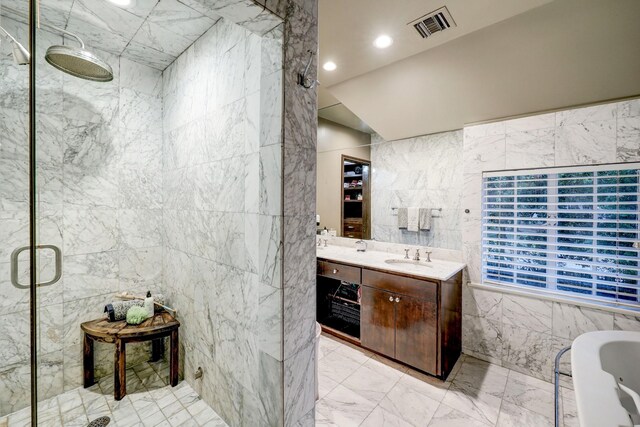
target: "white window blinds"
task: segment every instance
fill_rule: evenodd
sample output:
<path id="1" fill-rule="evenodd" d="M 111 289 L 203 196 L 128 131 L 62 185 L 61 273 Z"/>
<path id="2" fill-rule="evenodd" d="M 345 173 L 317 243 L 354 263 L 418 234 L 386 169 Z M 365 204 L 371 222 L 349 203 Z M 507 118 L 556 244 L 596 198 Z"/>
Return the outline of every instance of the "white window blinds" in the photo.
<path id="1" fill-rule="evenodd" d="M 483 281 L 528 288 L 610 302 L 640 306 L 639 251 L 635 247 L 640 239 L 639 230 L 640 162 L 612 165 L 492 172 L 483 174 L 482 249 Z"/>

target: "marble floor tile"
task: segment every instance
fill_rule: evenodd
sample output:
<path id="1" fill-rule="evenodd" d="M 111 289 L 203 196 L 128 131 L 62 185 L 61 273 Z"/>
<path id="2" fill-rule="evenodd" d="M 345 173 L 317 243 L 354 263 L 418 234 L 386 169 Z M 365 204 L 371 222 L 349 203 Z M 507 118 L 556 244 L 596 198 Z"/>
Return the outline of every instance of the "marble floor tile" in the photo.
<path id="1" fill-rule="evenodd" d="M 341 345 L 336 340 L 329 337 L 324 334 L 320 336 L 319 351 L 319 359 L 320 359 L 333 351 Z"/>
<path id="2" fill-rule="evenodd" d="M 447 405 L 464 413 L 477 420 L 490 424 L 494 424 L 497 420 L 502 399 L 490 394 L 475 390 L 463 389 L 456 386 L 452 385 L 443 399 L 442 403 Z"/>
<path id="3" fill-rule="evenodd" d="M 363 427 L 378 427 L 382 426 L 389 427 L 413 427 L 413 425 L 409 423 L 400 417 L 383 409 L 378 405 L 369 415 L 363 422 L 360 426 Z"/>
<path id="4" fill-rule="evenodd" d="M 553 426 L 553 420 L 537 413 L 511 403 L 504 401 L 502 405 L 496 426 L 499 427 L 540 427 Z"/>
<path id="5" fill-rule="evenodd" d="M 342 385 L 338 385 L 335 389 L 317 403 L 317 410 L 323 417 L 341 427 L 359 426 L 371 412 L 376 405 L 367 399 L 350 390 Z"/>
<path id="6" fill-rule="evenodd" d="M 339 385 L 339 383 L 328 377 L 319 373 L 318 379 L 319 387 L 318 393 L 320 399 L 325 396 Z"/>
<path id="7" fill-rule="evenodd" d="M 403 383 L 398 383 L 391 389 L 380 403 L 379 406 L 387 412 L 403 420 L 413 426 L 417 427 L 425 425 L 432 418 L 440 404 L 440 402 L 420 393 L 416 393 L 414 390 Z"/>
<path id="8" fill-rule="evenodd" d="M 451 384 L 449 381 L 445 382 L 433 377 L 414 370 L 407 370 L 406 374 L 401 378 L 399 382 L 405 385 L 414 392 L 431 398 L 438 401 L 442 401 Z"/>
<path id="9" fill-rule="evenodd" d="M 355 372 L 344 380 L 342 385 L 374 403 L 379 403 L 398 381 L 402 375 L 402 373 L 384 364 L 372 359 L 368 359 L 365 363 L 358 368 Z"/>
<path id="10" fill-rule="evenodd" d="M 452 408 L 444 404 L 441 404 L 428 425 L 430 427 L 482 427 L 489 426 L 492 424 L 487 424 L 472 418 L 465 413 Z"/>
<path id="11" fill-rule="evenodd" d="M 113 400 L 113 378 L 103 378 L 94 386 L 86 389 L 78 388 L 39 402 L 38 425 L 46 427 L 86 427 L 90 421 L 102 416 L 108 416 L 111 420 L 109 426 L 122 427 L 155 427 L 166 426 L 197 427 L 201 426 L 226 427 L 227 425 L 221 417 L 199 397 L 189 384 L 183 382 L 175 387 L 168 386 L 168 374 L 158 375 L 165 370 L 167 362 L 157 362 L 138 365 L 127 371 L 127 395 L 120 401 Z M 0 418 L 0 427 L 30 427 L 30 416 L 29 407 Z M 143 382 L 153 373 L 161 381 L 150 383 Z"/>
<path id="12" fill-rule="evenodd" d="M 509 376 L 504 394 L 504 401 L 530 410 L 548 418 L 553 418 L 554 414 L 554 398 L 553 385 L 544 381 L 513 371 L 509 371 Z"/>
<path id="13" fill-rule="evenodd" d="M 343 381 L 363 364 L 366 360 L 366 358 L 357 357 L 358 353 L 353 352 L 349 350 L 346 355 L 342 352 L 336 350 L 325 356 L 319 366 L 319 375 L 330 379 L 336 382 L 340 383 Z"/>
<path id="14" fill-rule="evenodd" d="M 474 358 L 468 356 L 453 380 L 453 385 L 463 389 L 478 390 L 482 392 L 491 394 L 497 397 L 502 398 L 506 387 L 509 370 L 505 368 Z"/>

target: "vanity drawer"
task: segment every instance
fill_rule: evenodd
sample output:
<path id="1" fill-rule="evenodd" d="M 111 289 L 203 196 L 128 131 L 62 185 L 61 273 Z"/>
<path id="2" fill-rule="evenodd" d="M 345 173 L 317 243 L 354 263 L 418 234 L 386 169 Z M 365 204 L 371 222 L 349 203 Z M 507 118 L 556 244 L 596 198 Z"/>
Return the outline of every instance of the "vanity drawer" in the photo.
<path id="1" fill-rule="evenodd" d="M 367 269 L 362 269 L 362 284 L 368 286 L 391 292 L 414 297 L 424 301 L 428 301 L 437 302 L 437 283 L 425 280 L 421 280 Z"/>
<path id="2" fill-rule="evenodd" d="M 352 283 L 360 284 L 361 280 L 361 270 L 360 268 L 322 260 L 318 260 L 318 275 L 327 277 Z"/>

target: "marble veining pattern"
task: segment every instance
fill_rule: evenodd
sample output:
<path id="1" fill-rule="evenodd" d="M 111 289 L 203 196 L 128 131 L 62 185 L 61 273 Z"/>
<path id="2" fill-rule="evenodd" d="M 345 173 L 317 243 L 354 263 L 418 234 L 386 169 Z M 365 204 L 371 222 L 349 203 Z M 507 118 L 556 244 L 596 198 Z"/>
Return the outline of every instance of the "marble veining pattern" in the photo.
<path id="1" fill-rule="evenodd" d="M 72 389 L 64 393 L 39 402 L 38 425 L 47 427 L 70 426 L 83 427 L 96 418 L 106 416 L 110 418 L 110 426 L 115 425 L 126 427 L 135 425 L 144 426 L 199 426 L 226 427 L 227 425 L 217 413 L 207 405 L 195 391 L 184 381 L 174 388 L 168 385 L 168 364 L 164 362 L 149 363 L 145 362 L 127 369 L 127 380 L 128 394 L 120 401 L 113 400 L 113 379 L 105 379 L 87 389 L 81 387 Z M 29 407 L 0 418 L 0 427 L 26 427 L 31 425 Z"/>
<path id="2" fill-rule="evenodd" d="M 624 101 L 537 115 L 474 126 L 467 126 L 464 130 L 465 155 L 463 159 L 464 186 L 462 192 L 462 210 L 469 209 L 469 213 L 462 214 L 462 250 L 467 269 L 466 275 L 472 283 L 480 283 L 481 171 L 491 170 L 637 161 L 640 148 L 640 99 Z M 465 285 L 463 292 L 463 349 L 467 353 L 543 380 L 551 381 L 553 359 L 558 351 L 582 333 L 598 330 L 640 330 L 640 318 L 567 304 L 505 294 Z M 508 423 L 521 418 L 533 423 L 540 414 L 503 404 L 504 409 L 498 421 Z M 562 369 L 571 369 L 567 360 Z"/>
<path id="3" fill-rule="evenodd" d="M 303 171 L 305 190 L 291 189 L 291 194 L 307 194 L 305 199 L 286 197 L 288 209 L 312 211 L 314 169 L 309 167 L 315 154 L 315 93 L 297 88 L 294 81 L 282 79 L 282 34 L 290 34 L 286 44 L 290 61 L 286 67 L 298 68 L 294 58 L 305 58 L 307 49 L 316 44 L 317 3 L 311 2 L 269 5 L 269 9 L 288 16 L 289 26 L 284 30 L 280 19 L 251 1 L 218 1 L 212 11 L 197 16 L 192 6 L 166 0 L 161 3 L 202 26 L 213 25 L 216 40 L 202 38 L 190 49 L 195 52 L 211 43 L 227 55 L 212 63 L 194 61 L 199 78 L 214 65 L 233 69 L 224 82 L 214 81 L 203 92 L 196 79 L 176 72 L 195 58 L 185 51 L 182 66 L 167 68 L 163 79 L 158 72 L 176 61 L 159 46 L 148 46 L 135 39 L 130 27 L 142 29 L 144 21 L 171 30 L 164 11 L 153 12 L 160 3 L 142 0 L 126 12 L 89 1 L 58 3 L 65 13 L 46 12 L 82 35 L 90 46 L 101 43 L 101 55 L 114 67 L 115 79 L 111 86 L 91 84 L 47 71 L 41 74 L 43 83 L 51 76 L 51 91 L 43 92 L 39 99 L 62 106 L 62 111 L 77 119 L 57 131 L 76 135 L 58 153 L 51 152 L 50 176 L 67 176 L 77 181 L 52 180 L 51 201 L 60 200 L 49 232 L 79 264 L 77 272 L 64 268 L 70 283 L 60 282 L 69 299 L 64 301 L 62 291 L 46 302 L 61 301 L 63 311 L 51 308 L 51 336 L 63 345 L 62 355 L 46 354 L 40 359 L 50 367 L 51 396 L 78 385 L 79 322 L 94 318 L 117 284 L 118 290 L 142 289 L 173 279 L 184 285 L 185 336 L 199 322 L 188 313 L 197 302 L 212 322 L 252 312 L 252 318 L 268 319 L 272 335 L 256 340 L 258 329 L 246 328 L 237 340 L 219 339 L 247 357 L 232 361 L 216 356 L 210 365 L 212 382 L 201 385 L 202 396 L 209 402 L 219 401 L 227 420 L 246 420 L 248 425 L 264 416 L 276 418 L 266 423 L 278 425 L 286 410 L 272 391 L 285 376 L 290 385 L 296 383 L 294 400 L 286 418 L 307 425 L 313 418 L 312 382 L 308 374 L 313 357 L 312 328 L 291 331 L 296 347 L 289 353 L 291 364 L 283 373 L 282 322 L 283 281 L 311 290 L 312 274 L 303 281 L 286 281 L 282 274 L 282 209 L 278 209 L 282 184 L 282 113 L 288 111 L 288 138 L 307 142 L 305 151 L 288 151 L 290 177 Z M 269 162 L 257 162 L 263 181 L 255 181 L 248 169 L 241 172 L 231 182 L 246 181 L 236 188 L 245 205 L 235 203 L 228 195 L 213 206 L 204 192 L 191 191 L 188 179 L 195 156 L 179 153 L 175 158 L 183 163 L 179 169 L 165 169 L 171 151 L 166 132 L 189 125 L 188 141 L 199 142 L 206 161 L 266 157 Z M 227 273 L 228 269 L 242 272 L 243 295 L 255 295 L 256 303 L 243 298 L 240 313 L 228 307 L 236 294 L 204 295 L 201 290 L 213 283 L 235 283 L 238 277 Z M 213 95 L 205 110 L 219 119 L 224 108 L 225 127 L 216 127 L 208 117 L 200 117 L 200 124 L 185 114 L 201 106 L 206 95 Z M 177 195 L 183 193 L 190 209 L 227 205 L 230 212 L 215 212 L 210 216 L 180 213 Z M 26 378 L 22 364 L 15 364 L 0 379 L 13 390 Z M 197 366 L 208 364 L 203 352 L 189 350 L 184 371 L 192 374 Z M 313 220 L 310 215 L 290 223 L 287 230 L 307 233 Z M 248 84 L 243 71 L 256 75 L 256 53 L 260 56 L 263 85 Z M 246 96 L 260 107 L 251 122 L 243 120 Z M 302 266 L 296 259 L 290 267 L 293 280 L 301 277 L 297 270 L 314 270 L 312 258 Z M 25 103 L 15 94 L 1 101 L 16 111 L 25 111 Z M 100 376 L 108 373 L 101 367 L 109 362 L 108 352 L 99 349 L 96 364 Z M 165 189 L 175 171 L 183 178 L 174 194 Z M 213 151 L 198 133 L 202 129 L 222 145 Z M 205 239 L 216 236 L 216 225 L 225 232 L 210 244 L 197 244 L 200 229 Z M 9 213 L 15 226 L 10 233 L 17 241 L 26 228 Z M 229 374 L 240 366 L 260 366 L 240 378 Z M 307 291 L 292 297 L 313 305 L 314 295 Z M 17 409 L 26 396 L 13 396 L 8 411 Z M 194 250 L 200 255 L 218 258 L 218 265 L 207 265 L 208 259 L 191 255 Z M 164 252 L 181 255 L 183 264 L 175 264 Z M 83 281 L 90 281 L 92 296 L 81 292 Z M 105 260 L 112 271 L 93 264 L 88 260 Z M 211 385 L 222 385 L 230 392 L 222 397 Z M 191 221 L 179 230 L 170 218 Z M 270 233 L 257 233 L 267 238 L 257 240 L 255 231 L 264 226 Z M 263 39 L 233 25 L 229 21 L 242 24 Z M 253 290 L 260 286 L 265 288 L 265 299 Z M 147 63 L 148 68 L 128 60 L 127 56 Z M 279 96 L 287 86 L 289 90 L 286 103 Z M 214 278 L 207 274 L 213 268 L 222 272 Z M 59 44 L 59 39 L 45 32 L 44 36 Z M 260 194 L 269 195 L 269 204 L 260 200 Z M 158 211 L 163 215 L 159 235 Z M 11 200 L 10 209 L 22 208 Z M 81 233 L 91 230 L 91 240 Z M 93 22 L 90 29 L 85 28 L 86 20 Z M 213 185 L 228 185 L 214 179 Z M 311 316 L 304 325 L 314 325 Z M 194 348 L 187 338 L 185 348 Z M 178 80 L 187 85 L 178 89 Z M 285 320 L 297 323 L 292 315 Z M 11 78 L 22 80 L 17 72 Z M 301 248 L 294 244 L 292 254 Z M 259 311 L 246 310 L 259 305 Z M 184 274 L 175 274 L 177 266 Z M 271 112 L 262 116 L 260 109 Z"/>
<path id="4" fill-rule="evenodd" d="M 485 362 L 470 356 L 462 355 L 446 381 L 441 381 L 412 369 L 343 342 L 328 335 L 320 336 L 319 375 L 319 400 L 316 406 L 316 426 L 344 427 L 353 426 L 438 426 L 442 427 L 467 426 L 475 427 L 490 426 L 553 426 L 554 413 L 552 384 L 501 366 Z M 577 419 L 573 389 L 561 387 L 561 426 L 577 426 Z"/>
<path id="5" fill-rule="evenodd" d="M 281 204 L 267 210 L 268 200 L 281 201 L 281 167 L 281 132 L 262 132 L 263 127 L 271 125 L 265 116 L 282 105 L 280 80 L 271 77 L 282 74 L 282 64 L 267 70 L 260 67 L 265 37 L 261 37 L 223 17 L 170 65 L 162 74 L 162 146 L 161 153 L 162 209 L 161 230 L 163 249 L 161 265 L 163 286 L 172 302 L 183 309 L 184 323 L 180 341 L 185 350 L 185 378 L 200 391 L 203 398 L 231 425 L 280 425 L 284 412 L 282 398 L 274 389 L 282 388 L 282 350 L 281 235 Z M 199 365 L 208 372 L 199 384 L 190 380 Z M 276 139 L 269 144 L 264 134 Z"/>
<path id="6" fill-rule="evenodd" d="M 463 182 L 462 177 L 462 165 L 459 161 L 459 154 L 462 149 L 463 131 L 454 131 L 389 142 L 385 141 L 378 135 L 372 135 L 371 161 L 373 168 L 371 183 L 371 218 L 372 238 L 386 242 L 410 244 L 460 250 L 460 207 Z M 391 207 L 411 207 L 442 208 L 441 212 L 434 212 L 431 231 L 410 232 L 398 229 L 396 212 Z"/>

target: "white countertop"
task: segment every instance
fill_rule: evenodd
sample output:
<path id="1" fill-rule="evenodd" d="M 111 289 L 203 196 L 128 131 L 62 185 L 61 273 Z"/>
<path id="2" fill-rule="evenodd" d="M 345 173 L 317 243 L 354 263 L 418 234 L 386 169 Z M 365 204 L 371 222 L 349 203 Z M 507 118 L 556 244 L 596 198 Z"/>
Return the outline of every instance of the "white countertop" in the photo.
<path id="1" fill-rule="evenodd" d="M 391 264 L 384 262 L 389 259 L 394 259 L 401 260 L 405 257 L 396 254 L 369 250 L 365 252 L 357 252 L 354 247 L 331 246 L 325 247 L 317 247 L 317 258 L 321 258 L 333 261 L 340 262 L 378 269 L 398 273 L 408 274 L 419 277 L 437 280 L 446 281 L 465 268 L 465 264 L 457 262 L 437 260 L 432 259 L 430 263 L 426 262 L 426 256 L 421 253 L 421 258 L 420 265 L 402 264 Z"/>

